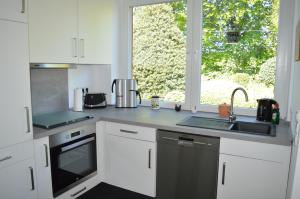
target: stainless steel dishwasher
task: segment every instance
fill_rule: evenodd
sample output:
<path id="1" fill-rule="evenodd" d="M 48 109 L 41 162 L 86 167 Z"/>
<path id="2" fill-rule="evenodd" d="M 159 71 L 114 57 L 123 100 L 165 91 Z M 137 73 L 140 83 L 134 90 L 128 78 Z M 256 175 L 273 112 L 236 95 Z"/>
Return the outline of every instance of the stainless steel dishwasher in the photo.
<path id="1" fill-rule="evenodd" d="M 220 139 L 215 137 L 200 136 L 167 131 L 158 130 L 158 140 L 157 163 L 157 199 L 216 199 L 217 193 L 218 164 L 219 158 L 219 151 Z"/>

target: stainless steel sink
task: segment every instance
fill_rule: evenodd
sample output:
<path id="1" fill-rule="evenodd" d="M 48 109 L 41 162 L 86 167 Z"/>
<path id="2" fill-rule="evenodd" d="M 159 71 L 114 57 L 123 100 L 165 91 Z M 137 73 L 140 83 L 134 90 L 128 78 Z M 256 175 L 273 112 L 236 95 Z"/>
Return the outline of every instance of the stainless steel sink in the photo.
<path id="1" fill-rule="evenodd" d="M 235 121 L 234 123 L 230 123 L 226 120 L 221 119 L 209 118 L 192 116 L 178 123 L 177 125 L 184 126 L 200 128 L 212 129 L 229 131 L 239 133 L 243 133 L 259 135 L 266 136 L 275 136 L 276 134 L 276 130 L 274 126 L 270 124 L 264 123 L 247 122 L 241 121 Z"/>
<path id="2" fill-rule="evenodd" d="M 276 134 L 275 129 L 271 124 L 259 123 L 244 122 L 240 121 L 236 121 L 231 127 L 229 130 L 234 131 L 236 131 L 240 133 L 248 133 L 260 135 L 269 136 L 275 136 Z"/>

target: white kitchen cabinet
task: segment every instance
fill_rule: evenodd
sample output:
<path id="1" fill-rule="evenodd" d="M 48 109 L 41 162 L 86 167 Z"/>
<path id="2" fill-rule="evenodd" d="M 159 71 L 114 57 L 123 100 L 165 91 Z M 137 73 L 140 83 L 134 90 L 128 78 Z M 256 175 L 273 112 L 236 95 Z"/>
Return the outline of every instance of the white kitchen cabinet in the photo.
<path id="1" fill-rule="evenodd" d="M 32 133 L 31 108 L 30 83 L 29 65 L 28 44 L 28 24 L 22 23 L 0 20 L 0 64 L 1 70 L 0 74 L 1 96 L 0 101 L 1 107 L 0 122 L 1 130 L 0 149 L 14 144 L 23 142 L 32 139 L 33 134 Z"/>
<path id="2" fill-rule="evenodd" d="M 105 174 L 104 181 L 110 184 L 139 193 L 153 197 L 156 197 L 156 153 L 157 149 L 156 138 L 156 130 L 151 128 L 108 122 L 106 122 L 104 126 L 105 140 L 105 147 L 104 152 L 105 160 Z"/>
<path id="3" fill-rule="evenodd" d="M 78 0 L 78 23 L 79 55 L 79 64 L 111 64 L 112 56 L 112 13 L 112 1 L 102 0 Z"/>
<path id="4" fill-rule="evenodd" d="M 219 170 L 219 174 L 218 193 L 218 199 L 281 199 L 285 199 L 286 189 L 286 181 L 282 177 L 282 164 L 280 163 L 267 161 L 235 156 L 220 154 Z M 222 176 L 224 171 L 224 177 Z"/>
<path id="5" fill-rule="evenodd" d="M 21 22 L 27 22 L 27 0 L 1 0 L 0 3 L 0 19 L 4 19 L 9 20 Z"/>
<path id="6" fill-rule="evenodd" d="M 37 199 L 37 195 L 35 169 L 33 157 L 29 159 L 25 160 L 1 169 L 0 170 L 0 198 L 7 199 Z"/>
<path id="7" fill-rule="evenodd" d="M 107 135 L 107 143 L 108 147 L 107 154 L 108 158 L 107 167 L 107 174 L 109 183 L 129 190 L 153 197 L 155 196 L 156 164 L 156 145 L 155 143 L 138 140 L 122 137 L 111 135 Z"/>
<path id="8" fill-rule="evenodd" d="M 289 166 L 289 161 L 290 151 L 289 147 L 238 140 L 224 139 L 222 137 L 220 147 L 219 171 L 217 199 L 224 199 L 285 199 L 286 194 Z"/>
<path id="9" fill-rule="evenodd" d="M 77 7 L 76 0 L 29 0 L 29 19 L 30 63 L 77 63 L 78 59 L 77 24 Z"/>
<path id="10" fill-rule="evenodd" d="M 50 154 L 49 143 L 49 137 L 45 137 L 43 138 L 34 140 L 35 157 L 36 169 L 37 183 L 38 197 L 39 199 L 43 199 L 45 198 L 49 199 L 53 198 L 52 186 L 51 173 Z"/>
<path id="11" fill-rule="evenodd" d="M 30 63 L 60 63 L 83 64 L 111 64 L 112 28 L 112 1 L 102 0 L 29 0 L 29 26 L 30 48 Z"/>

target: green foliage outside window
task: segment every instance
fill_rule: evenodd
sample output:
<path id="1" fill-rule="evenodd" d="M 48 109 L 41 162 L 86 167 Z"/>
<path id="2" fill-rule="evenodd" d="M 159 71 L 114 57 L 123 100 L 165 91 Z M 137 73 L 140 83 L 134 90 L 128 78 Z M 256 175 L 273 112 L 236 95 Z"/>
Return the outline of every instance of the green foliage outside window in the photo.
<path id="1" fill-rule="evenodd" d="M 251 107 L 255 106 L 255 99 L 265 94 L 272 95 L 275 81 L 275 74 L 279 8 L 279 0 L 203 0 L 203 26 L 201 75 L 205 85 L 212 86 L 211 82 L 219 80 L 225 83 L 251 88 L 260 92 L 253 95 L 249 105 L 240 103 L 241 106 L 246 106 Z M 142 93 L 143 99 L 148 99 L 153 95 L 158 95 L 170 101 L 184 101 L 185 81 L 186 51 L 186 34 L 187 8 L 185 0 L 176 2 L 151 5 L 134 8 L 133 21 L 133 77 L 139 81 L 139 87 Z M 241 35 L 240 41 L 236 44 L 227 44 L 226 34 L 228 23 L 233 16 L 238 24 Z M 201 96 L 202 103 L 215 104 L 222 103 L 228 97 L 226 92 L 218 94 L 212 92 L 208 93 L 203 92 Z"/>

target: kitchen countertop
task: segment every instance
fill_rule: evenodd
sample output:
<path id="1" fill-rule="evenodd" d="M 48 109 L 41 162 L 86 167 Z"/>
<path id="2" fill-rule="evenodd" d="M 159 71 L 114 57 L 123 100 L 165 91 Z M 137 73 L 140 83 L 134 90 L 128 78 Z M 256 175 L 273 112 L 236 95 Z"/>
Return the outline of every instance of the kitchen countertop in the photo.
<path id="1" fill-rule="evenodd" d="M 175 125 L 179 122 L 190 116 L 195 116 L 215 118 L 219 118 L 217 114 L 213 113 L 199 112 L 195 114 L 191 113 L 191 111 L 185 111 L 177 112 L 171 109 L 167 109 L 153 110 L 149 107 L 129 108 L 116 108 L 112 106 L 108 106 L 107 108 L 103 109 L 84 110 L 85 113 L 89 113 L 93 118 L 88 120 L 64 126 L 52 129 L 49 130 L 35 127 L 33 129 L 34 139 L 37 139 L 73 129 L 82 126 L 82 125 L 94 123 L 98 121 L 107 121 L 142 126 L 172 131 L 182 132 L 191 134 L 212 136 L 224 138 L 230 138 L 248 141 L 253 141 L 257 142 L 287 146 L 291 146 L 292 139 L 290 131 L 290 127 L 288 122 L 282 121 L 280 123 L 276 128 L 276 137 L 272 137 L 249 134 L 226 131 L 181 126 Z M 237 119 L 239 120 L 251 122 L 257 122 L 255 117 L 243 116 L 238 116 Z"/>

